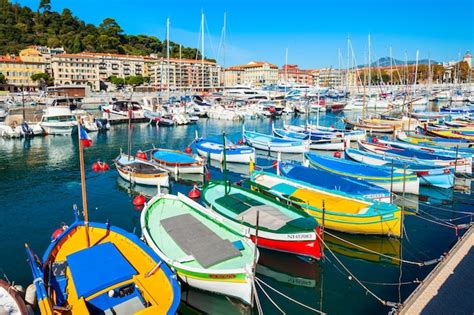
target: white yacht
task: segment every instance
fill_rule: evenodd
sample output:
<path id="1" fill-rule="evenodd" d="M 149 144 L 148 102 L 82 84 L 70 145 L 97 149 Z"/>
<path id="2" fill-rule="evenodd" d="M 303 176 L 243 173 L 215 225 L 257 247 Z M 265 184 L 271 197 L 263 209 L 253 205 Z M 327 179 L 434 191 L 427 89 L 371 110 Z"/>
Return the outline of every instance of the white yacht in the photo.
<path id="1" fill-rule="evenodd" d="M 55 107 L 46 107 L 45 111 L 39 124 L 46 134 L 59 135 L 71 135 L 73 131 L 77 125 L 77 119 L 75 115 L 74 116 L 69 107 L 53 106 Z"/>

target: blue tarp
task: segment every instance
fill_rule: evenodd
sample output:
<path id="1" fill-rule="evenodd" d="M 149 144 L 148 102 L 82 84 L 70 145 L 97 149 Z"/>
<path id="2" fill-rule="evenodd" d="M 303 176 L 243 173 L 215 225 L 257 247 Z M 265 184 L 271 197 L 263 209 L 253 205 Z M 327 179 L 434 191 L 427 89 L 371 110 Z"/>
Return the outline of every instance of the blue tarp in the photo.
<path id="1" fill-rule="evenodd" d="M 164 161 L 168 163 L 179 163 L 177 164 L 184 163 L 192 163 L 196 162 L 193 157 L 183 153 L 174 152 L 166 151 L 157 151 L 153 153 L 154 158 Z"/>
<path id="2" fill-rule="evenodd" d="M 87 248 L 67 256 L 67 260 L 78 297 L 87 297 L 97 292 L 115 284 L 132 278 L 137 272 L 123 256 L 113 243 L 108 242 Z"/>

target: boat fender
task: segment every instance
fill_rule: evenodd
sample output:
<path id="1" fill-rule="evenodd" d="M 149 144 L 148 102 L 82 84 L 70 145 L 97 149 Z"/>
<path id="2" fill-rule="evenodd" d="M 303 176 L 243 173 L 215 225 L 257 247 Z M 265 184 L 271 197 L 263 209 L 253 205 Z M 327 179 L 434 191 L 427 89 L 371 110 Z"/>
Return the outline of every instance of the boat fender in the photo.
<path id="1" fill-rule="evenodd" d="M 335 153 L 334 151 L 333 157 L 337 158 L 341 158 L 341 152 L 340 151 L 336 151 Z"/>
<path id="2" fill-rule="evenodd" d="M 140 150 L 136 153 L 135 157 L 142 160 L 147 160 L 148 158 L 147 159 L 147 154 L 144 152 Z"/>
<path id="3" fill-rule="evenodd" d="M 188 146 L 184 149 L 185 153 L 189 154 L 192 153 L 192 148 Z"/>
<path id="4" fill-rule="evenodd" d="M 201 193 L 200 192 L 196 185 L 194 185 L 193 189 L 188 192 L 188 197 L 192 199 L 196 199 L 200 198 Z"/>
<path id="5" fill-rule="evenodd" d="M 25 302 L 30 305 L 35 306 L 36 306 L 37 301 L 36 298 L 36 288 L 35 284 L 32 283 L 27 287 L 25 295 Z"/>
<path id="6" fill-rule="evenodd" d="M 101 169 L 100 163 L 99 161 L 92 164 L 92 171 L 95 172 L 99 172 Z"/>
<path id="7" fill-rule="evenodd" d="M 274 160 L 272 164 L 273 168 L 277 169 L 278 168 L 278 164 L 279 164 L 278 160 Z"/>
<path id="8" fill-rule="evenodd" d="M 211 175 L 208 169 L 206 169 L 205 175 L 205 179 L 206 181 L 210 181 L 211 179 Z"/>
<path id="9" fill-rule="evenodd" d="M 140 195 L 135 196 L 132 202 L 135 207 L 140 207 L 142 206 L 146 203 L 146 199 L 142 194 L 138 194 Z"/>
<path id="10" fill-rule="evenodd" d="M 108 171 L 110 169 L 109 165 L 105 162 L 101 162 L 100 164 L 101 166 L 101 170 L 104 171 Z"/>
<path id="11" fill-rule="evenodd" d="M 375 137 L 372 137 L 371 140 L 372 143 L 377 143 L 378 141 L 379 140 Z"/>
<path id="12" fill-rule="evenodd" d="M 24 296 L 25 294 L 25 290 L 23 286 L 21 285 L 14 285 L 13 288 L 19 293 L 20 293 L 21 296 Z"/>
<path id="13" fill-rule="evenodd" d="M 239 139 L 237 143 L 240 145 L 243 145 L 244 143 L 243 139 Z"/>

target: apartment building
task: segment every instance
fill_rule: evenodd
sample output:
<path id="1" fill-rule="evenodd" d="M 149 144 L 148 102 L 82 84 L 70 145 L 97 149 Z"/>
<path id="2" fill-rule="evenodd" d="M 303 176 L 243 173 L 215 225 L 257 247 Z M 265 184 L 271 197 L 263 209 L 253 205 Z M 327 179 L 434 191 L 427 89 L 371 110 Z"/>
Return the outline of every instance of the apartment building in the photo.
<path id="1" fill-rule="evenodd" d="M 278 70 L 279 82 L 292 83 L 308 85 L 314 85 L 314 78 L 313 74 L 311 70 L 304 70 L 299 68 L 298 65 L 291 64 L 287 64 Z"/>
<path id="2" fill-rule="evenodd" d="M 311 72 L 313 75 L 314 84 L 319 86 L 330 87 L 340 87 L 346 85 L 346 71 L 344 70 L 329 68 L 321 68 L 323 69 L 312 70 Z"/>
<path id="3" fill-rule="evenodd" d="M 54 85 L 89 85 L 94 90 L 100 90 L 100 85 L 99 68 L 100 60 L 92 54 L 84 53 L 78 54 L 59 54 L 52 57 L 51 62 L 51 66 L 54 78 Z"/>
<path id="4" fill-rule="evenodd" d="M 274 84 L 278 82 L 278 67 L 275 65 L 267 62 L 257 61 L 252 61 L 247 64 L 229 67 L 224 72 L 224 80 L 225 86 L 231 86 L 239 84 L 254 85 Z"/>
<path id="5" fill-rule="evenodd" d="M 185 59 L 170 58 L 169 60 L 166 58 L 157 58 L 154 63 L 148 66 L 148 74 L 150 78 L 150 83 L 158 90 L 183 90 L 188 89 L 206 91 L 210 91 L 220 87 L 221 83 L 221 67 L 214 62 L 205 60 Z"/>
<path id="6" fill-rule="evenodd" d="M 6 77 L 7 83 L 10 86 L 14 89 L 22 88 L 26 90 L 33 90 L 39 88 L 39 82 L 32 81 L 31 76 L 36 73 L 42 73 L 46 71 L 46 60 L 38 50 L 34 48 L 26 48 L 28 49 L 21 50 L 18 56 L 10 55 L 0 56 L 0 73 Z"/>

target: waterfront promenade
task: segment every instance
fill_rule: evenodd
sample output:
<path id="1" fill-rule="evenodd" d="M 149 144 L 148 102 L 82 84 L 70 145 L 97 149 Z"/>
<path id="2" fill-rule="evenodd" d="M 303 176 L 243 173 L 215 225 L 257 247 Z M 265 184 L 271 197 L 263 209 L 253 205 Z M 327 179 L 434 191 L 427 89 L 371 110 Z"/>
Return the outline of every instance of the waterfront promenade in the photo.
<path id="1" fill-rule="evenodd" d="M 400 314 L 474 314 L 474 294 L 473 290 L 474 276 L 472 269 L 474 265 L 474 226 L 471 226 L 461 239 L 450 251 L 445 258 L 425 279 L 422 283 L 408 298 L 403 305 Z"/>

